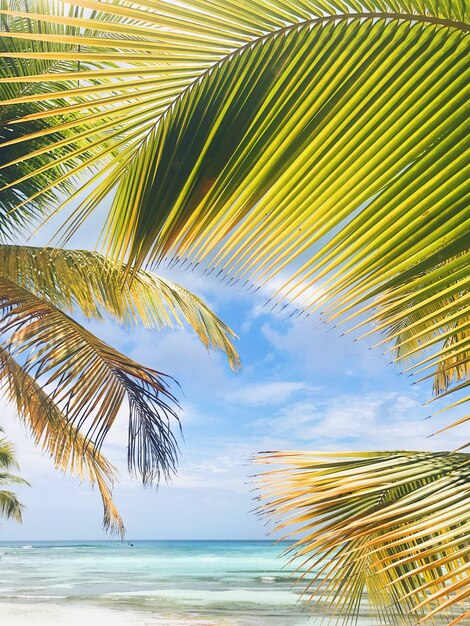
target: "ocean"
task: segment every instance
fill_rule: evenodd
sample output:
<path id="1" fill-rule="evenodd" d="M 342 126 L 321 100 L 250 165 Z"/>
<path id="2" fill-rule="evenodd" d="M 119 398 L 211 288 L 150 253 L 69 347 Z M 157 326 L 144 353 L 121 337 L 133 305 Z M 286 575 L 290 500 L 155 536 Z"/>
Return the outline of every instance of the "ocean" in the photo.
<path id="1" fill-rule="evenodd" d="M 6 626 L 106 626 L 146 625 L 235 626 L 301 626 L 312 625 L 315 612 L 307 609 L 288 572 L 283 567 L 284 561 L 280 556 L 284 546 L 264 541 L 130 541 L 60 542 L 44 541 L 40 542 L 0 542 L 0 622 Z M 365 614 L 359 623 L 365 626 L 372 624 Z"/>

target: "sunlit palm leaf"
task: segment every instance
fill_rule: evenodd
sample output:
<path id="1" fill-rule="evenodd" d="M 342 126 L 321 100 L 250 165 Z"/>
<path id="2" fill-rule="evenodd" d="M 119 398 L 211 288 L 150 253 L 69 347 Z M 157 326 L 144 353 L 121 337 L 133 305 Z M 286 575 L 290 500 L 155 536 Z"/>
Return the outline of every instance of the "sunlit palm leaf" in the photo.
<path id="1" fill-rule="evenodd" d="M 28 483 L 22 478 L 8 472 L 11 468 L 18 468 L 14 453 L 14 447 L 4 437 L 0 437 L 0 488 L 10 483 L 28 485 Z M 21 523 L 22 519 L 23 506 L 14 493 L 8 490 L 0 489 L 0 517 L 9 518 Z M 3 432 L 0 428 L 0 433 Z"/>
<path id="2" fill-rule="evenodd" d="M 89 439 L 85 438 L 71 423 L 86 417 L 87 383 L 86 375 L 91 375 L 90 391 L 96 382 L 93 377 L 107 347 L 70 319 L 62 315 L 60 311 L 74 312 L 77 308 L 90 317 L 100 317 L 103 311 L 122 322 L 160 328 L 188 322 L 207 348 L 220 348 L 226 352 L 233 368 L 239 367 L 239 359 L 231 341 L 233 332 L 195 296 L 180 286 L 141 270 L 131 284 L 124 279 L 126 270 L 121 264 L 110 262 L 100 255 L 92 252 L 0 245 L 0 273 L 7 287 L 6 316 L 2 329 L 7 331 L 19 323 L 21 329 L 15 332 L 15 341 L 21 343 L 27 336 L 27 350 L 39 349 L 40 357 L 26 360 L 25 366 L 38 376 L 51 372 L 54 397 L 61 397 L 61 406 L 67 410 L 67 417 L 33 378 L 4 350 L 2 374 L 7 380 L 8 395 L 16 402 L 19 414 L 27 420 L 37 441 L 51 453 L 58 468 L 85 476 L 99 487 L 104 505 L 104 527 L 123 535 L 124 526 L 111 498 L 110 483 L 113 474 L 112 469 Z M 134 384 L 124 376 L 121 393 L 129 387 L 132 412 L 142 413 L 147 421 L 158 420 L 158 410 L 152 418 L 150 411 L 163 408 L 153 401 L 146 383 L 157 380 L 153 373 L 120 355 L 123 362 L 131 365 Z M 142 452 L 154 457 L 156 448 L 165 448 L 165 440 L 173 437 L 164 429 L 158 434 L 142 425 L 133 426 L 130 453 L 130 465 Z M 113 376 L 107 378 L 110 386 L 108 397 L 101 404 L 102 410 L 97 419 L 111 423 L 120 404 L 119 395 L 112 397 Z M 71 405 L 68 400 L 84 393 L 82 406 L 68 417 Z M 143 458 L 138 467 L 146 481 L 159 476 L 144 468 L 147 461 Z M 64 320 L 76 333 L 69 337 L 69 344 L 62 345 Z M 74 354 L 70 360 L 66 356 L 74 342 L 81 339 L 82 355 Z M 21 310 L 11 308 L 8 286 L 13 290 Z M 30 298 L 28 312 L 20 302 L 22 297 Z M 56 362 L 62 369 L 60 378 L 55 371 Z M 98 384 L 95 390 L 97 401 L 102 391 Z M 37 317 L 44 318 L 39 329 L 35 323 Z M 108 363 L 104 365 L 104 376 L 112 358 L 108 353 Z M 87 349 L 95 347 L 95 353 L 87 355 Z M 91 368 L 93 357 L 97 358 L 95 369 Z M 45 334 L 47 349 L 42 343 Z M 119 362 L 116 377 L 121 378 L 119 371 Z M 49 355 L 42 361 L 45 350 Z M 59 321 L 57 327 L 48 325 Z M 163 432 L 162 442 L 157 440 Z"/>
<path id="3" fill-rule="evenodd" d="M 0 349 L 0 379 L 7 396 L 15 405 L 19 416 L 25 423 L 37 443 L 51 455 L 58 470 L 70 473 L 97 485 L 102 498 L 104 512 L 103 525 L 105 529 L 122 536 L 125 532 L 124 524 L 112 499 L 111 489 L 115 478 L 115 469 L 97 449 L 75 428 L 41 387 L 4 349 Z"/>
<path id="4" fill-rule="evenodd" d="M 170 427 L 172 420 L 177 421 L 174 399 L 161 375 L 155 371 L 141 366 L 104 343 L 52 304 L 36 296 L 24 288 L 0 276 L 0 286 L 2 318 L 0 325 L 0 332 L 9 337 L 7 347 L 28 373 L 46 389 L 50 397 L 66 415 L 68 422 L 83 432 L 86 439 L 99 449 L 109 429 L 115 421 L 121 407 L 127 402 L 129 409 L 128 460 L 130 471 L 139 473 L 145 483 L 159 478 L 162 473 L 167 478 L 174 468 L 177 456 L 177 445 Z"/>
<path id="5" fill-rule="evenodd" d="M 184 322 L 190 325 L 207 349 L 219 349 L 226 353 L 232 369 L 239 369 L 240 361 L 232 341 L 237 336 L 196 296 L 176 283 L 142 270 L 137 273 L 133 283 L 126 281 L 126 266 L 109 260 L 99 254 L 83 250 L 77 251 L 52 248 L 42 248 L 2 245 L 0 249 L 0 274 L 11 281 L 15 282 L 63 310 L 72 313 L 79 309 L 88 317 L 100 318 L 103 312 L 129 326 L 141 324 L 146 328 L 162 329 L 166 327 L 182 326 Z"/>
<path id="6" fill-rule="evenodd" d="M 7 100 L 20 96 L 26 99 L 24 103 L 1 107 L 0 112 L 1 127 L 0 134 L 1 143 L 14 141 L 8 148 L 0 148 L 0 166 L 11 161 L 20 162 L 16 166 L 1 170 L 2 187 L 0 211 L 0 238 L 6 242 L 20 230 L 31 229 L 31 220 L 43 214 L 44 209 L 53 202 L 63 200 L 66 194 L 72 194 L 75 184 L 65 175 L 72 169 L 80 168 L 82 158 L 88 161 L 92 158 L 94 149 L 89 139 L 75 136 L 67 130 L 55 130 L 48 120 L 32 120 L 25 128 L 9 123 L 12 118 L 43 112 L 50 108 L 50 104 L 42 101 L 37 93 L 52 88 L 22 81 L 24 76 L 41 73 L 52 74 L 77 70 L 77 62 L 62 59 L 50 60 L 10 58 L 7 64 L 0 64 L 0 99 Z M 2 13 L 0 23 L 2 33 L 28 32 L 34 29 L 34 23 L 25 17 L 14 21 Z M 45 156 L 23 159 L 32 149 L 49 148 L 51 141 L 58 149 L 61 144 L 61 155 L 65 160 L 66 165 L 55 158 Z M 36 43 L 0 39 L 0 54 L 18 52 L 26 45 L 28 50 L 37 49 Z M 41 7 L 42 12 L 58 17 L 65 9 L 53 3 L 44 2 Z M 15 143 L 25 132 L 48 136 L 30 144 Z M 40 30 L 65 35 L 74 31 L 70 28 L 50 24 L 48 28 Z M 28 10 L 28 3 L 20 2 L 3 2 L 2 8 Z M 106 140 L 103 136 L 100 149 L 101 163 L 106 162 Z M 61 83 L 64 89 L 70 90 L 76 86 L 77 80 L 70 80 Z M 5 81 L 7 77 L 21 82 L 11 83 Z M 55 183 L 54 188 L 47 188 L 52 179 Z M 46 161 L 48 165 L 47 173 L 42 171 Z M 58 99 L 56 104 L 66 104 L 65 100 Z M 81 62 L 81 69 L 87 69 L 86 63 Z M 65 122 L 68 116 L 63 116 L 61 122 Z M 76 10 L 70 7 L 70 14 Z M 44 49 L 40 43 L 39 49 Z M 47 49 L 54 49 L 49 45 Z"/>
<path id="7" fill-rule="evenodd" d="M 283 452 L 260 455 L 259 462 L 280 464 L 284 467 L 259 476 L 262 503 L 260 510 L 277 520 L 276 529 L 295 542 L 287 551 L 302 570 L 302 578 L 309 581 L 306 591 L 310 598 L 324 603 L 325 610 L 348 623 L 355 623 L 359 611 L 364 605 L 364 589 L 375 607 L 379 622 L 387 624 L 416 624 L 418 620 L 437 615 L 457 624 L 469 610 L 470 592 L 468 573 L 470 559 L 470 455 L 454 453 L 393 452 L 322 453 Z"/>
<path id="8" fill-rule="evenodd" d="M 402 316 L 392 322 L 392 330 L 407 323 L 408 282 L 437 272 L 444 262 L 457 257 L 468 269 L 468 181 L 469 57 L 467 4 L 458 1 L 413 3 L 395 2 L 332 3 L 277 0 L 271 3 L 193 0 L 184 3 L 75 0 L 75 14 L 52 16 L 54 3 L 30 2 L 2 14 L 11 26 L 5 40 L 16 49 L 4 58 L 6 84 L 17 85 L 20 78 L 8 70 L 10 59 L 47 63 L 62 59 L 80 64 L 80 86 L 70 93 L 69 82 L 79 72 L 37 73 L 29 79 L 44 110 L 34 112 L 15 124 L 23 135 L 3 148 L 36 141 L 42 143 L 32 158 L 45 158 L 46 193 L 56 185 L 50 162 L 75 172 L 108 158 L 111 146 L 120 153 L 86 183 L 91 195 L 79 205 L 64 234 L 67 238 L 105 196 L 117 188 L 105 235 L 113 255 L 138 266 L 171 256 L 211 266 L 239 281 L 262 285 L 282 271 L 291 276 L 278 295 L 309 309 L 322 304 L 328 317 L 347 316 L 362 306 L 371 318 L 372 296 L 378 297 L 385 321 L 396 304 Z M 468 271 L 456 303 L 442 313 L 454 317 L 435 328 L 415 324 L 400 349 L 409 357 L 426 349 L 448 351 L 433 363 L 440 373 L 437 383 L 467 380 L 460 357 L 452 375 L 445 376 L 455 345 L 451 325 L 457 321 L 468 351 Z M 80 166 L 71 165 L 62 151 L 70 142 L 43 144 L 48 132 L 28 133 L 29 123 L 42 121 L 93 144 L 93 156 L 79 150 Z M 433 301 L 424 303 L 419 316 L 429 315 L 459 278 L 449 274 L 440 284 Z M 18 94 L 6 100 L 6 107 L 31 105 L 33 97 Z M 20 7 L 30 10 L 31 20 L 26 29 Z M 105 133 L 108 144 L 99 147 Z"/>

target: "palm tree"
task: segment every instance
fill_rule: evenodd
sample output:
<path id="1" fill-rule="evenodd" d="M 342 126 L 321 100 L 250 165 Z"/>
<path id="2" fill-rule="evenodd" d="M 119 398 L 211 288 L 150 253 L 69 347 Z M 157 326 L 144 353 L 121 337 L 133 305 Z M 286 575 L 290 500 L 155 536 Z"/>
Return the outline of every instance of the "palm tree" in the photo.
<path id="1" fill-rule="evenodd" d="M 0 437 L 0 484 L 2 488 L 0 491 L 0 516 L 9 519 L 13 519 L 21 524 L 22 518 L 23 506 L 14 493 L 10 491 L 3 489 L 3 487 L 12 484 L 18 484 L 29 485 L 26 481 L 20 477 L 8 472 L 13 468 L 18 468 L 14 453 L 14 447 L 4 437 Z"/>
<path id="2" fill-rule="evenodd" d="M 66 241 L 107 195 L 113 197 L 103 237 L 109 258 L 126 265 L 129 280 L 144 266 L 155 266 L 165 259 L 216 271 L 232 283 L 260 287 L 279 275 L 288 276 L 273 301 L 296 304 L 303 314 L 321 308 L 326 319 L 383 334 L 395 361 L 422 378 L 433 377 L 438 398 L 457 392 L 455 404 L 464 404 L 470 364 L 468 197 L 469 43 L 468 3 L 460 0 L 347 0 L 339 2 L 316 0 L 198 0 L 172 1 L 75 0 L 67 10 L 54 2 L 19 0 L 4 10 L 5 84 L 17 89 L 4 103 L 6 107 L 35 106 L 34 112 L 18 113 L 11 125 L 18 134 L 2 143 L 3 150 L 21 151 L 4 161 L 6 192 L 22 180 L 32 189 L 14 205 L 20 212 L 38 200 L 65 205 L 57 196 L 57 167 L 64 183 L 95 167 L 80 190 L 80 203 L 61 231 Z M 288 462 L 288 468 L 267 477 L 274 483 L 265 508 L 274 514 L 308 512 L 302 523 L 320 524 L 321 533 L 299 545 L 299 557 L 311 551 L 312 559 L 335 550 L 326 595 L 341 617 L 358 613 L 363 583 L 367 584 L 386 624 L 397 621 L 412 606 L 424 615 L 442 614 L 467 598 L 468 496 L 467 455 L 419 453 L 380 453 L 319 463 L 317 456 L 282 453 L 267 459 Z M 332 533 L 344 529 L 337 540 L 321 530 L 330 521 Z M 22 65 L 22 76 L 10 75 L 12 62 Z M 353 585 L 347 584 L 348 567 L 358 574 Z M 445 509 L 458 490 L 458 508 Z M 450 621 L 456 623 L 469 615 L 466 608 Z M 364 479 L 356 484 L 357 467 L 363 468 Z M 30 123 L 49 126 L 26 131 Z M 409 530 L 418 533 L 399 543 Z M 354 515 L 354 529 L 344 525 Z M 56 62 L 72 64 L 61 71 Z M 423 517 L 412 516 L 419 507 Z"/>
<path id="3" fill-rule="evenodd" d="M 99 451 L 106 436 L 122 408 L 129 410 L 128 464 L 130 472 L 140 476 L 145 484 L 170 476 L 177 463 L 177 441 L 173 431 L 178 422 L 177 402 L 170 389 L 168 377 L 157 371 L 140 365 L 98 339 L 72 317 L 78 311 L 89 319 L 101 319 L 105 315 L 123 324 L 154 329 L 190 325 L 207 349 L 223 350 L 233 369 L 239 368 L 239 359 L 233 344 L 234 334 L 201 300 L 184 288 L 151 272 L 137 271 L 131 284 L 127 282 L 128 268 L 124 263 L 110 261 L 95 252 L 13 245 L 17 234 L 31 229 L 39 217 L 47 215 L 45 205 L 55 197 L 52 192 L 29 202 L 28 197 L 44 189 L 47 179 L 42 176 L 38 162 L 34 160 L 20 165 L 21 179 L 2 191 L 0 198 L 0 300 L 1 304 L 0 327 L 0 381 L 7 396 L 13 403 L 36 443 L 49 453 L 59 471 L 70 471 L 97 486 L 103 500 L 105 528 L 123 535 L 125 526 L 110 496 L 116 470 Z M 33 113 L 39 106 L 35 101 L 14 108 L 4 107 L 0 113 L 3 140 L 21 136 L 25 130 L 7 122 L 12 112 Z M 25 72 L 51 71 L 51 63 L 8 61 L 8 76 L 22 79 Z M 61 180 L 63 171 L 59 162 L 50 172 L 57 184 L 56 193 L 62 197 L 73 190 L 68 180 Z M 27 86 L 2 82 L 0 89 L 3 100 L 16 93 L 27 93 Z M 20 161 L 24 151 L 21 146 L 0 149 L 0 163 L 13 156 Z M 50 122 L 41 120 L 27 123 L 28 132 L 55 130 Z M 70 69 L 70 63 L 60 61 L 53 64 L 55 70 Z M 54 132 L 50 137 L 55 141 L 66 139 L 67 133 Z M 4 169 L 4 184 L 12 181 L 12 170 Z M 3 27 L 9 29 L 9 21 L 2 16 Z M 0 48 L 5 53 L 5 42 L 2 38 Z M 32 170 L 35 174 L 33 181 L 28 176 Z"/>

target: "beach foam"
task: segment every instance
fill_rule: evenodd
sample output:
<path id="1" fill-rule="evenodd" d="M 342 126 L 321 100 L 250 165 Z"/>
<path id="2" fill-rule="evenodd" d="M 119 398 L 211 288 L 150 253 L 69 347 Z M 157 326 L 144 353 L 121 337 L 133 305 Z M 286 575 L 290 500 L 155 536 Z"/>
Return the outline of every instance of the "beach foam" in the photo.
<path id="1" fill-rule="evenodd" d="M 97 607 L 75 606 L 67 606 L 51 603 L 35 603 L 21 604 L 0 602 L 0 609 L 2 616 L 2 623 L 12 626 L 70 626 L 83 626 L 84 624 L 106 626 L 229 626 L 228 621 L 214 621 L 196 617 L 192 618 L 167 615 L 162 616 L 142 614 L 136 612 L 116 610 Z"/>

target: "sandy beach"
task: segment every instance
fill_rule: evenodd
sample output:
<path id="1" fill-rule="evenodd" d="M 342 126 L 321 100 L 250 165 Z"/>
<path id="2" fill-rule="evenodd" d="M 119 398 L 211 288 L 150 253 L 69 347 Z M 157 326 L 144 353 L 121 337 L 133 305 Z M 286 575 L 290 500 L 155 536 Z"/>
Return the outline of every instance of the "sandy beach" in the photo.
<path id="1" fill-rule="evenodd" d="M 106 626 L 230 626 L 230 622 L 225 620 L 215 621 L 197 617 L 191 618 L 166 615 L 162 616 L 140 614 L 136 612 L 96 607 L 74 606 L 63 606 L 57 603 L 34 603 L 22 604 L 1 602 L 0 607 L 2 615 L 2 623 L 12 626 L 71 626 L 95 625 Z"/>

